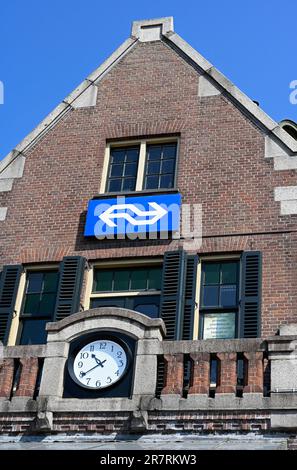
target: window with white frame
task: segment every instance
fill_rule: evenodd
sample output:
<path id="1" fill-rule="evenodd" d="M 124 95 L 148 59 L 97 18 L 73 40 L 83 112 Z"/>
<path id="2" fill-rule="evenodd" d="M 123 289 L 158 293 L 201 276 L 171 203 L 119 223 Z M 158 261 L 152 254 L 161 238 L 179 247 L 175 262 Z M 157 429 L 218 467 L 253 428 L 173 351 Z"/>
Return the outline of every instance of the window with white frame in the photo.
<path id="1" fill-rule="evenodd" d="M 160 190 L 173 189 L 175 185 L 178 142 L 177 138 L 166 138 L 162 139 L 143 140 L 130 143 L 117 143 L 113 144 L 109 143 L 106 148 L 106 152 L 102 180 L 100 189 L 100 193 L 119 193 L 146 190 Z"/>
<path id="2" fill-rule="evenodd" d="M 239 260 L 226 260 L 204 261 L 202 263 L 200 293 L 200 339 L 226 339 L 235 338 L 238 334 L 238 329 L 239 291 Z"/>
<path id="3" fill-rule="evenodd" d="M 46 342 L 46 333 L 45 326 L 48 321 L 53 321 L 58 287 L 59 273 L 58 269 L 46 269 L 44 270 L 27 270 L 26 277 L 26 283 L 21 312 L 20 313 L 20 322 L 18 334 L 19 339 L 18 342 L 23 345 L 30 344 L 41 344 Z"/>
<path id="4" fill-rule="evenodd" d="M 154 318 L 159 317 L 159 312 L 161 288 L 162 266 L 158 265 L 146 266 L 95 267 L 94 270 L 92 290 L 90 297 L 90 308 L 103 307 L 119 307 L 134 310 Z"/>

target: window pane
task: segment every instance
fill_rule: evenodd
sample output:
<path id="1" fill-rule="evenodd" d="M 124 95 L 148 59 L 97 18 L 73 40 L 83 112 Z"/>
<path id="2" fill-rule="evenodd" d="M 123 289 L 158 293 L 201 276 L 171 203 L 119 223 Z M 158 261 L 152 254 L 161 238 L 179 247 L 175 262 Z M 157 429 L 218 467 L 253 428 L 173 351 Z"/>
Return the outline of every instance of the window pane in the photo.
<path id="1" fill-rule="evenodd" d="M 165 175 L 161 176 L 160 181 L 160 188 L 172 188 L 173 186 L 173 175 L 169 174 L 167 175 Z"/>
<path id="2" fill-rule="evenodd" d="M 175 161 L 173 160 L 164 160 L 162 163 L 162 168 L 161 172 L 162 174 L 167 173 L 174 173 Z"/>
<path id="3" fill-rule="evenodd" d="M 157 160 L 161 158 L 161 154 L 162 148 L 161 146 L 148 146 L 148 159 L 151 160 Z"/>
<path id="4" fill-rule="evenodd" d="M 131 285 L 130 289 L 133 290 L 146 290 L 147 286 L 147 274 L 148 274 L 146 269 L 138 269 L 131 272 Z"/>
<path id="5" fill-rule="evenodd" d="M 114 163 L 120 163 L 124 162 L 125 158 L 125 149 L 117 150 L 112 149 L 111 152 L 111 162 Z"/>
<path id="6" fill-rule="evenodd" d="M 108 191 L 113 192 L 117 192 L 121 191 L 121 186 L 122 180 L 120 179 L 113 179 L 115 180 L 110 180 L 108 184 Z"/>
<path id="7" fill-rule="evenodd" d="M 114 291 L 122 291 L 129 290 L 129 284 L 130 272 L 127 270 L 118 270 L 120 271 L 115 271 L 114 276 Z"/>
<path id="8" fill-rule="evenodd" d="M 58 273 L 56 272 L 46 272 L 48 273 L 44 273 L 44 279 L 43 288 L 43 292 L 55 292 L 57 291 L 58 277 Z"/>
<path id="9" fill-rule="evenodd" d="M 45 326 L 48 320 L 38 320 L 26 319 L 22 321 L 22 331 L 20 343 L 21 345 L 36 344 L 44 344 L 46 341 L 46 333 Z"/>
<path id="10" fill-rule="evenodd" d="M 204 286 L 203 289 L 203 295 L 202 302 L 204 307 L 209 307 L 218 306 L 219 304 L 219 287 L 217 286 Z"/>
<path id="11" fill-rule="evenodd" d="M 163 150 L 163 158 L 175 158 L 176 154 L 176 144 L 172 145 L 164 145 Z"/>
<path id="12" fill-rule="evenodd" d="M 131 148 L 133 149 L 128 149 L 126 153 L 126 162 L 137 162 L 138 160 L 139 152 L 139 148 Z"/>
<path id="13" fill-rule="evenodd" d="M 147 174 L 150 175 L 155 174 L 159 174 L 160 170 L 160 162 L 158 161 L 149 161 L 147 167 Z"/>
<path id="14" fill-rule="evenodd" d="M 206 263 L 204 266 L 204 284 L 219 284 L 220 280 L 220 264 L 218 263 Z"/>
<path id="15" fill-rule="evenodd" d="M 125 178 L 123 182 L 123 185 L 122 190 L 129 190 L 134 191 L 135 188 L 136 178 Z"/>
<path id="16" fill-rule="evenodd" d="M 124 165 L 122 164 L 113 164 L 110 169 L 110 176 L 113 177 L 117 177 L 117 176 L 121 177 L 123 175 L 123 171 Z"/>
<path id="17" fill-rule="evenodd" d="M 44 293 L 42 296 L 40 303 L 39 311 L 39 315 L 44 316 L 51 316 L 54 312 L 55 305 L 56 301 L 56 293 Z"/>
<path id="18" fill-rule="evenodd" d="M 39 272 L 33 273 L 34 272 L 30 272 L 29 274 L 28 272 L 28 279 L 27 292 L 30 293 L 37 292 L 41 292 L 42 288 L 43 277 L 43 273 Z"/>
<path id="19" fill-rule="evenodd" d="M 90 308 L 112 307 L 123 308 L 125 308 L 125 298 L 121 297 L 115 297 L 111 298 L 95 298 L 91 299 L 90 306 Z"/>
<path id="20" fill-rule="evenodd" d="M 112 291 L 112 289 L 113 271 L 97 270 L 95 274 L 95 277 L 93 291 L 102 291 Z"/>
<path id="21" fill-rule="evenodd" d="M 26 297 L 24 309 L 24 313 L 36 314 L 36 316 L 39 312 L 39 307 L 40 295 L 39 293 L 37 294 L 27 294 Z"/>
<path id="22" fill-rule="evenodd" d="M 221 267 L 222 271 L 222 284 L 235 284 L 237 281 L 237 263 L 235 262 L 233 263 L 222 263 Z"/>
<path id="23" fill-rule="evenodd" d="M 134 305 L 134 310 L 138 312 L 146 315 L 152 318 L 157 318 L 159 315 L 159 305 L 157 304 L 144 304 L 138 303 Z"/>
<path id="24" fill-rule="evenodd" d="M 133 163 L 129 164 L 126 164 L 125 167 L 125 176 L 136 176 L 137 170 L 137 165 Z"/>
<path id="25" fill-rule="evenodd" d="M 229 306 L 234 306 L 237 304 L 236 300 L 236 285 L 228 285 L 230 286 L 224 285 L 226 286 L 221 286 L 221 298 L 220 303 L 222 307 Z"/>
<path id="26" fill-rule="evenodd" d="M 146 178 L 146 182 L 145 189 L 158 189 L 159 176 L 149 176 Z"/>
<path id="27" fill-rule="evenodd" d="M 149 270 L 148 275 L 149 280 L 148 285 L 148 289 L 162 290 L 161 289 L 161 288 L 162 268 L 153 268 Z"/>

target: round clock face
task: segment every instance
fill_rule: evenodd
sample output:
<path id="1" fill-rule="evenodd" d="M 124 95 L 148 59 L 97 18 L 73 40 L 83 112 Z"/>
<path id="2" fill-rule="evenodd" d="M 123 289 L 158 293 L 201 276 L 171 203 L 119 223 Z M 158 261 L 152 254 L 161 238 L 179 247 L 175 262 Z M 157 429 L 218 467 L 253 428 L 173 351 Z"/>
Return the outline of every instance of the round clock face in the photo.
<path id="1" fill-rule="evenodd" d="M 101 339 L 99 340 L 93 341 L 85 345 L 79 350 L 74 359 L 73 366 L 73 372 L 77 382 L 83 387 L 93 389 L 101 389 L 109 387 L 121 379 L 126 371 L 128 364 L 128 358 L 125 349 L 117 342 L 107 339 Z"/>

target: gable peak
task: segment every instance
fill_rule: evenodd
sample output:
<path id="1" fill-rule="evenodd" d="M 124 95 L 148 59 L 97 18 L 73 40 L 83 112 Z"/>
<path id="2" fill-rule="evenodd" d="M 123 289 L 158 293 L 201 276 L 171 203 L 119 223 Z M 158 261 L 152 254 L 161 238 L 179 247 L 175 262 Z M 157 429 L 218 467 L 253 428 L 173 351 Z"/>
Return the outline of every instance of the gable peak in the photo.
<path id="1" fill-rule="evenodd" d="M 173 19 L 173 16 L 167 17 L 152 19 L 133 21 L 132 26 L 131 36 L 138 39 L 141 42 L 146 42 L 160 40 L 162 36 L 170 32 L 174 32 Z"/>

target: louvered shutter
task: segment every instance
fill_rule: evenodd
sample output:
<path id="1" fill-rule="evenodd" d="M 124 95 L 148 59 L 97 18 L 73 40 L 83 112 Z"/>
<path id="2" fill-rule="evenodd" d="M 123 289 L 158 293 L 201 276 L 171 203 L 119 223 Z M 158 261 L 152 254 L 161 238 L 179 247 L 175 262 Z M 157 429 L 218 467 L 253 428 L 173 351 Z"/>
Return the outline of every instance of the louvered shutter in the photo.
<path id="1" fill-rule="evenodd" d="M 182 340 L 193 340 L 193 330 L 195 307 L 196 285 L 197 275 L 198 255 L 187 255 L 186 259 L 185 280 L 185 291 L 184 308 L 183 323 Z"/>
<path id="2" fill-rule="evenodd" d="M 79 312 L 80 308 L 80 299 L 85 263 L 85 258 L 78 256 L 69 256 L 64 258 L 60 265 L 60 271 L 58 291 L 54 317 L 56 322 L 74 313 Z"/>
<path id="3" fill-rule="evenodd" d="M 19 283 L 20 277 L 22 270 L 22 265 L 8 265 L 3 267 L 3 271 L 1 276 L 0 287 L 0 339 L 4 344 L 8 344 L 7 343 L 11 322 L 13 315 L 15 304 Z"/>
<path id="4" fill-rule="evenodd" d="M 179 249 L 178 251 L 166 252 L 164 256 L 162 282 L 162 289 L 160 311 L 160 315 L 166 326 L 167 333 L 166 338 L 168 340 L 172 340 L 181 339 L 182 331 L 184 290 L 185 252 Z"/>
<path id="5" fill-rule="evenodd" d="M 257 251 L 249 251 L 243 253 L 241 263 L 241 290 L 240 313 L 240 337 L 247 338 L 254 338 L 260 336 L 260 326 L 261 304 L 261 296 L 262 266 L 261 253 Z"/>

